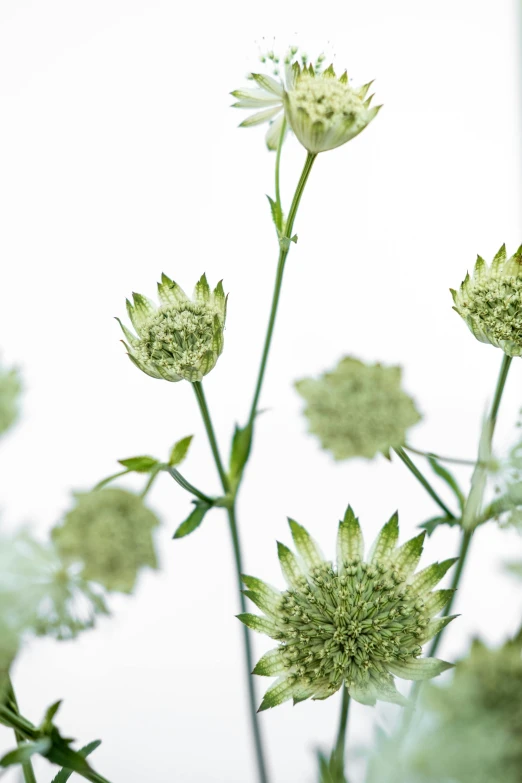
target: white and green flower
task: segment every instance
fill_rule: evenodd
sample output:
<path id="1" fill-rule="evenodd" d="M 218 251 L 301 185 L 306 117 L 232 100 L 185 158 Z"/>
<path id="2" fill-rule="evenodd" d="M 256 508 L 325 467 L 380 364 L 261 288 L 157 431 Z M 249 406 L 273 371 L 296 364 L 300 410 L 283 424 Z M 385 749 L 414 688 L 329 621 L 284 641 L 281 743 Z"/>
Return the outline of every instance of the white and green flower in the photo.
<path id="1" fill-rule="evenodd" d="M 149 376 L 174 382 L 184 379 L 190 382 L 201 381 L 203 377 L 213 369 L 223 349 L 227 301 L 221 281 L 212 292 L 204 274 L 195 286 L 193 299 L 189 298 L 176 283 L 163 274 L 161 281 L 158 285 L 159 307 L 142 295 L 133 293 L 133 304 L 127 299 L 127 311 L 137 335 L 133 333 L 118 320 L 127 340 L 124 344 L 133 363 Z"/>
<path id="2" fill-rule="evenodd" d="M 464 320 L 475 337 L 481 342 L 488 343 L 500 348 L 509 356 L 522 356 L 522 246 L 508 259 L 504 244 L 497 253 L 489 267 L 482 257 L 478 256 L 472 278 L 468 273 L 458 291 L 450 289 L 454 300 L 454 309 Z"/>
<path id="3" fill-rule="evenodd" d="M 293 49 L 285 59 L 284 79 L 276 79 L 266 74 L 252 73 L 251 78 L 256 84 L 255 89 L 237 90 L 231 93 L 237 100 L 233 107 L 247 109 L 254 108 L 259 110 L 242 122 L 242 128 L 270 122 L 266 138 L 268 148 L 273 150 L 277 148 L 285 120 L 303 146 L 311 153 L 315 154 L 339 147 L 358 135 L 376 116 L 381 106 L 371 107 L 372 96 L 366 97 L 372 82 L 357 88 L 351 88 L 346 71 L 338 78 L 332 65 L 322 70 L 323 57 L 315 65 L 292 58 L 297 50 Z"/>
<path id="4" fill-rule="evenodd" d="M 434 564 L 415 574 L 423 547 L 424 533 L 398 547 L 398 518 L 396 513 L 382 529 L 365 562 L 362 530 L 350 506 L 340 524 L 337 541 L 337 566 L 325 560 L 317 545 L 302 526 L 290 519 L 290 526 L 298 557 L 284 544 L 278 543 L 279 559 L 288 587 L 283 593 L 252 576 L 244 576 L 245 594 L 265 613 L 261 616 L 245 613 L 238 618 L 249 627 L 279 641 L 278 647 L 265 654 L 254 669 L 255 674 L 279 677 L 266 693 L 259 709 L 274 707 L 287 700 L 326 699 L 345 685 L 354 699 L 364 704 L 374 705 L 377 699 L 403 705 L 407 701 L 395 688 L 394 676 L 411 680 L 429 679 L 450 668 L 451 664 L 432 658 L 420 658 L 422 646 L 452 620 L 454 616 L 435 618 L 449 600 L 453 590 L 432 591 L 455 561 L 454 559 Z"/>

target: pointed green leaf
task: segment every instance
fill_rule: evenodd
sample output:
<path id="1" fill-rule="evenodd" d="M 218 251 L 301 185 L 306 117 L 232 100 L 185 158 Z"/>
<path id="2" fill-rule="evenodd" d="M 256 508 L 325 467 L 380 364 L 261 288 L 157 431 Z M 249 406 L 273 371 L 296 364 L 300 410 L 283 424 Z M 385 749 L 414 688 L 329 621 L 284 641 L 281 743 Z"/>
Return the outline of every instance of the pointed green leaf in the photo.
<path id="1" fill-rule="evenodd" d="M 439 659 L 433 658 L 419 658 L 406 662 L 399 662 L 387 663 L 386 667 L 390 673 L 403 679 L 417 681 L 429 679 L 439 675 L 448 669 L 453 668 L 454 664 L 449 663 Z"/>
<path id="2" fill-rule="evenodd" d="M 281 206 L 279 202 L 274 201 L 271 197 L 267 195 L 270 206 L 272 218 L 278 234 L 282 231 L 283 225 L 283 216 Z"/>
<path id="3" fill-rule="evenodd" d="M 435 473 L 444 481 L 454 494 L 461 511 L 463 510 L 465 502 L 465 497 L 459 486 L 457 481 L 450 471 L 439 463 L 433 455 L 427 458 L 429 463 Z"/>
<path id="4" fill-rule="evenodd" d="M 292 519 L 288 518 L 289 523 L 294 543 L 299 554 L 303 560 L 306 566 L 310 569 L 323 564 L 324 560 L 320 551 L 317 545 L 304 527 Z"/>
<path id="5" fill-rule="evenodd" d="M 49 750 L 52 744 L 50 737 L 43 737 L 33 742 L 22 743 L 20 746 L 4 755 L 0 760 L 0 767 L 6 767 L 18 764 L 24 764 L 30 760 L 32 756 L 36 754 L 45 755 Z"/>
<path id="6" fill-rule="evenodd" d="M 58 774 L 54 777 L 51 783 L 66 783 L 69 779 L 73 773 L 73 771 L 66 768 L 62 768 Z M 85 758 L 89 755 L 101 745 L 101 740 L 97 740 L 87 744 L 77 752 Z"/>
<path id="7" fill-rule="evenodd" d="M 414 572 L 419 562 L 423 549 L 423 544 L 426 534 L 424 531 L 422 533 L 408 541 L 396 550 L 391 562 L 393 566 L 397 569 L 402 576 L 406 578 Z"/>
<path id="8" fill-rule="evenodd" d="M 281 600 L 281 593 L 277 590 L 256 577 L 246 575 L 242 575 L 242 580 L 248 589 L 265 596 L 270 601 L 275 603 Z"/>
<path id="9" fill-rule="evenodd" d="M 194 292 L 194 299 L 199 302 L 203 304 L 207 303 L 209 301 L 211 292 L 205 273 L 204 273 L 196 284 Z"/>
<path id="10" fill-rule="evenodd" d="M 175 443 L 171 450 L 168 464 L 171 466 L 177 466 L 184 460 L 187 454 L 193 438 L 193 435 L 189 436 L 186 436 Z"/>
<path id="11" fill-rule="evenodd" d="M 162 273 L 161 281 L 158 285 L 158 296 L 162 305 L 169 305 L 178 306 L 186 303 L 190 300 L 178 284 Z"/>
<path id="12" fill-rule="evenodd" d="M 438 634 L 453 620 L 460 615 L 452 615 L 434 619 L 430 622 L 426 628 L 423 634 L 419 639 L 419 644 L 423 644 Z"/>
<path id="13" fill-rule="evenodd" d="M 286 677 L 283 677 L 275 682 L 267 691 L 264 696 L 258 712 L 274 707 L 292 698 L 295 687 L 295 683 Z"/>
<path id="14" fill-rule="evenodd" d="M 460 521 L 458 518 L 443 516 L 436 516 L 427 520 L 419 525 L 420 528 L 426 530 L 428 536 L 431 536 L 434 531 L 437 527 L 441 525 L 454 526 L 460 526 Z"/>
<path id="15" fill-rule="evenodd" d="M 376 695 L 372 686 L 369 684 L 365 686 L 359 685 L 353 685 L 349 687 L 350 696 L 356 701 L 364 705 L 373 706 L 376 704 Z"/>
<path id="16" fill-rule="evenodd" d="M 265 613 L 274 617 L 277 615 L 278 607 L 280 603 L 280 599 L 279 595 L 276 601 L 269 597 L 264 593 L 259 593 L 252 590 L 243 590 L 243 594 L 247 597 L 260 609 Z"/>
<path id="17" fill-rule="evenodd" d="M 281 648 L 276 648 L 264 654 L 256 665 L 252 673 L 261 676 L 276 676 L 285 671 L 286 667 Z"/>
<path id="18" fill-rule="evenodd" d="M 133 325 L 140 336 L 141 334 L 141 330 L 151 316 L 155 313 L 157 309 L 153 302 L 143 295 L 136 293 L 132 293 L 134 307 L 131 319 Z"/>
<path id="19" fill-rule="evenodd" d="M 233 438 L 229 466 L 229 474 L 232 481 L 237 481 L 241 476 L 245 465 L 249 457 L 252 439 L 252 425 L 241 428 L 236 425 Z"/>
<path id="20" fill-rule="evenodd" d="M 395 512 L 387 523 L 383 526 L 371 548 L 369 558 L 371 563 L 375 564 L 378 563 L 387 566 L 389 563 L 397 543 L 399 535 L 398 516 L 398 512 Z"/>
<path id="21" fill-rule="evenodd" d="M 158 460 L 150 456 L 145 455 L 125 459 L 117 461 L 129 471 L 141 473 L 148 473 L 159 464 Z"/>
<path id="22" fill-rule="evenodd" d="M 298 587 L 303 584 L 304 576 L 298 562 L 296 557 L 290 549 L 280 542 L 277 542 L 279 560 L 283 574 L 286 580 L 291 587 Z"/>
<path id="23" fill-rule="evenodd" d="M 405 706 L 409 704 L 409 700 L 398 691 L 392 678 L 390 678 L 390 682 L 386 683 L 379 683 L 381 684 L 374 683 L 374 693 L 378 700 L 389 703 Z"/>
<path id="24" fill-rule="evenodd" d="M 439 613 L 448 603 L 455 592 L 455 589 L 441 589 L 443 590 L 438 590 L 428 595 L 424 600 L 425 607 L 424 610 L 429 617 L 433 617 Z"/>
<path id="25" fill-rule="evenodd" d="M 495 256 L 492 262 L 491 267 L 491 271 L 495 273 L 499 271 L 507 259 L 506 248 L 505 244 L 503 244 Z"/>
<path id="26" fill-rule="evenodd" d="M 275 639 L 277 638 L 279 632 L 276 624 L 271 620 L 269 618 L 257 616 L 250 613 L 242 613 L 236 616 L 241 622 L 251 629 Z"/>
<path id="27" fill-rule="evenodd" d="M 337 555 L 339 568 L 342 568 L 344 563 L 357 559 L 362 559 L 364 554 L 364 543 L 361 529 L 358 520 L 355 516 L 351 506 L 348 506 L 344 518 L 339 524 L 337 543 Z"/>
<path id="28" fill-rule="evenodd" d="M 419 597 L 423 597 L 439 583 L 449 569 L 459 558 L 451 558 L 439 563 L 435 563 L 421 571 L 413 577 L 410 584 L 412 589 Z"/>
<path id="29" fill-rule="evenodd" d="M 173 536 L 174 539 L 182 538 L 191 533 L 199 527 L 211 506 L 204 502 L 204 501 L 194 501 L 195 507 L 186 520 L 183 521 L 176 530 Z"/>

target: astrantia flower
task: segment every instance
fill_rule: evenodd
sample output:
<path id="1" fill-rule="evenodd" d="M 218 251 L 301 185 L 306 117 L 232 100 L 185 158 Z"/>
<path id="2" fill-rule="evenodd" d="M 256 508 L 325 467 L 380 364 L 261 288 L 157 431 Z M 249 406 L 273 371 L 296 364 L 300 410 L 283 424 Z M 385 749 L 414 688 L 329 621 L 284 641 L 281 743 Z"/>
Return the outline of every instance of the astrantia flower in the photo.
<path id="1" fill-rule="evenodd" d="M 8 430 L 18 417 L 18 401 L 21 389 L 21 385 L 19 375 L 16 370 L 5 371 L 0 368 L 0 434 Z"/>
<path id="2" fill-rule="evenodd" d="M 24 532 L 12 537 L 5 537 L 0 540 L 0 635 L 7 642 L 6 649 L 14 654 L 22 637 L 27 633 L 53 636 L 60 639 L 73 638 L 82 630 L 93 627 L 96 613 L 107 613 L 101 592 L 88 583 L 75 571 L 66 567 L 53 546 L 36 541 L 28 533 Z"/>
<path id="3" fill-rule="evenodd" d="M 358 456 L 373 458 L 377 452 L 387 453 L 390 448 L 401 446 L 405 442 L 406 430 L 421 419 L 413 401 L 401 388 L 401 368 L 397 366 L 385 367 L 379 364 L 367 365 L 352 357 L 344 357 L 333 371 L 326 373 L 318 379 L 304 379 L 296 383 L 296 389 L 307 402 L 305 413 L 309 421 L 310 431 L 319 437 L 323 447 L 332 452 L 335 459 L 340 460 Z"/>
<path id="4" fill-rule="evenodd" d="M 489 268 L 484 260 L 478 255 L 472 279 L 468 273 L 458 292 L 450 288 L 454 302 L 454 309 L 465 321 L 473 334 L 479 341 L 499 347 L 509 356 L 522 356 L 522 246 L 508 259 L 506 255 L 506 249 L 503 244 Z"/>
<path id="5" fill-rule="evenodd" d="M 260 709 L 265 710 L 292 698 L 295 703 L 309 698 L 326 699 L 344 684 L 355 701 L 372 705 L 378 700 L 401 704 L 407 700 L 396 690 L 393 675 L 412 680 L 432 678 L 452 665 L 434 658 L 420 658 L 423 644 L 440 631 L 453 617 L 432 619 L 445 606 L 451 595 L 451 589 L 431 592 L 455 560 L 434 564 L 414 575 L 422 552 L 424 533 L 398 547 L 398 518 L 395 514 L 382 529 L 366 561 L 364 559 L 362 531 L 349 506 L 344 519 L 340 524 L 337 542 L 337 566 L 324 560 L 316 544 L 302 526 L 290 519 L 290 527 L 299 558 L 282 544 L 278 544 L 279 560 L 289 588 L 281 593 L 253 576 L 242 577 L 248 589 L 245 593 L 265 614 L 260 617 L 249 613 L 238 616 L 248 627 L 266 634 L 279 642 L 279 646 L 263 656 L 254 669 L 255 674 L 279 677 L 266 693 Z"/>
<path id="6" fill-rule="evenodd" d="M 53 529 L 52 536 L 58 551 L 65 562 L 82 566 L 81 575 L 85 580 L 91 580 L 104 586 L 107 590 L 128 593 L 132 592 L 139 572 L 143 567 L 158 568 L 152 533 L 159 521 L 138 496 L 121 489 L 111 488 L 76 494 L 76 506 L 68 512 L 62 524 Z"/>
<path id="7" fill-rule="evenodd" d="M 231 94 L 239 100 L 233 105 L 237 108 L 256 108 L 260 110 L 240 123 L 244 128 L 271 121 L 266 140 L 269 149 L 277 149 L 285 115 L 289 125 L 302 145 L 313 154 L 336 148 L 358 135 L 373 119 L 381 107 L 370 107 L 372 96 L 366 98 L 371 82 L 358 88 L 353 88 L 349 85 L 346 70 L 338 79 L 332 65 L 322 70 L 322 58 L 315 66 L 291 59 L 297 50 L 293 49 L 285 60 L 285 76 L 283 82 L 265 74 L 252 73 L 251 77 L 257 85 L 254 90 L 237 90 Z"/>
<path id="8" fill-rule="evenodd" d="M 175 282 L 163 275 L 158 285 L 159 307 L 142 295 L 133 293 L 133 305 L 127 299 L 127 311 L 138 337 L 119 322 L 128 342 L 124 343 L 130 358 L 137 367 L 152 377 L 175 382 L 184 379 L 192 382 L 201 381 L 204 376 L 213 369 L 223 349 L 227 299 L 220 281 L 212 293 L 204 274 L 195 287 L 192 301 Z"/>

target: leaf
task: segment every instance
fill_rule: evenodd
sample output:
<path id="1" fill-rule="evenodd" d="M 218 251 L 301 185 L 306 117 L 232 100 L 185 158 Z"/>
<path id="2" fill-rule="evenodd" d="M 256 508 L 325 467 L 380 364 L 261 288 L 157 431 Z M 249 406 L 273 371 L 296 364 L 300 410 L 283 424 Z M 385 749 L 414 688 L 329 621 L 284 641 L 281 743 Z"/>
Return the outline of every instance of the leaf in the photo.
<path id="1" fill-rule="evenodd" d="M 52 743 L 50 738 L 43 737 L 33 742 L 24 743 L 14 750 L 7 753 L 0 760 L 0 766 L 5 767 L 11 766 L 17 764 L 23 764 L 31 760 L 31 756 L 36 754 L 45 755 L 51 747 Z"/>
<path id="2" fill-rule="evenodd" d="M 193 437 L 192 435 L 184 438 L 176 442 L 172 448 L 170 453 L 168 465 L 172 466 L 176 466 L 180 464 L 185 458 L 188 452 Z"/>
<path id="3" fill-rule="evenodd" d="M 195 505 L 194 509 L 187 518 L 178 527 L 173 536 L 174 539 L 185 537 L 198 528 L 202 522 L 207 512 L 212 507 L 203 501 L 196 500 L 198 501 L 193 501 Z"/>
<path id="4" fill-rule="evenodd" d="M 449 517 L 443 516 L 436 516 L 431 518 L 418 526 L 427 531 L 428 536 L 431 536 L 434 531 L 439 525 L 458 526 L 460 525 L 460 520 L 456 518 Z"/>
<path id="5" fill-rule="evenodd" d="M 65 768 L 62 768 L 58 773 L 53 779 L 50 783 L 66 783 L 69 779 L 72 774 L 73 774 L 73 770 Z M 77 752 L 85 758 L 89 755 L 96 749 L 100 746 L 102 740 L 95 740 L 82 748 Z"/>
<path id="6" fill-rule="evenodd" d="M 457 481 L 451 472 L 440 464 L 432 455 L 428 459 L 430 466 L 433 470 L 447 485 L 452 491 L 456 498 L 461 512 L 463 511 L 465 502 L 465 497 L 459 486 Z"/>
<path id="7" fill-rule="evenodd" d="M 453 667 L 454 665 L 442 660 L 434 658 L 420 658 L 405 662 L 397 661 L 385 665 L 390 673 L 395 675 L 403 679 L 418 681 L 430 679 Z"/>
<path id="8" fill-rule="evenodd" d="M 249 456 L 252 438 L 252 427 L 250 424 L 245 427 L 241 428 L 236 425 L 233 437 L 232 444 L 229 467 L 230 478 L 234 481 L 239 480 Z"/>
<path id="9" fill-rule="evenodd" d="M 130 471 L 141 473 L 148 473 L 159 464 L 158 460 L 152 457 L 144 455 L 146 456 L 140 456 L 119 460 L 117 462 Z"/>
<path id="10" fill-rule="evenodd" d="M 279 235 L 282 230 L 283 226 L 283 216 L 281 207 L 280 203 L 274 201 L 271 197 L 267 195 L 268 200 L 270 205 L 271 213 L 274 224 Z"/>

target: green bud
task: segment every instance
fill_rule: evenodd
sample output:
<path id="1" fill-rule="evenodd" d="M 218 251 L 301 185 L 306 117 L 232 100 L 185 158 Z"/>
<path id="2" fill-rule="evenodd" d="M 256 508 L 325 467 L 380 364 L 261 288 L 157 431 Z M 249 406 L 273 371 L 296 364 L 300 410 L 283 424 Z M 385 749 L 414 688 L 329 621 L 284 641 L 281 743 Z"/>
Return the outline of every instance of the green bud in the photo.
<path id="1" fill-rule="evenodd" d="M 139 294 L 133 294 L 133 305 L 127 299 L 127 311 L 138 337 L 130 331 L 118 320 L 127 340 L 124 344 L 130 358 L 136 366 L 151 377 L 176 382 L 183 379 L 192 382 L 201 381 L 203 377 L 213 369 L 223 349 L 227 299 L 220 281 L 212 293 L 204 274 L 195 286 L 193 300 L 189 299 L 179 286 L 163 274 L 162 279 L 158 285 L 159 307 Z"/>

